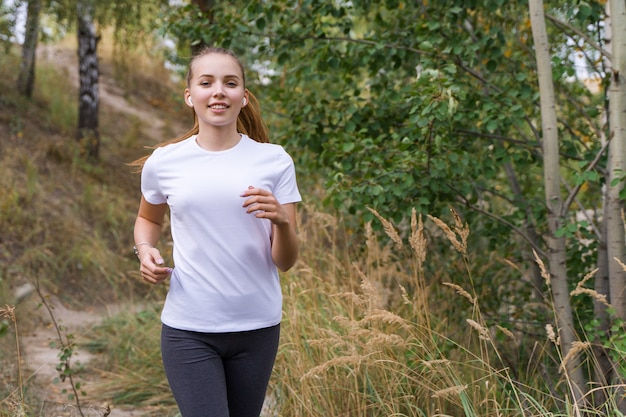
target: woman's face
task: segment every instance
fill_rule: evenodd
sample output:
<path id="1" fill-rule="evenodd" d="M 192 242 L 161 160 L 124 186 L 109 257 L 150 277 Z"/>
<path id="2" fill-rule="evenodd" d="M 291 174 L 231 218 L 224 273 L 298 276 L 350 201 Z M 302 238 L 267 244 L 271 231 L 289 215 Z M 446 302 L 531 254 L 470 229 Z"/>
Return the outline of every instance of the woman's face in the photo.
<path id="1" fill-rule="evenodd" d="M 192 76 L 185 92 L 185 98 L 186 104 L 194 108 L 200 122 L 214 126 L 224 126 L 236 124 L 237 118 L 247 96 L 247 92 L 244 85 L 244 81 L 240 66 L 234 58 L 228 55 L 217 53 L 212 53 L 196 58 L 192 64 L 191 69 Z"/>

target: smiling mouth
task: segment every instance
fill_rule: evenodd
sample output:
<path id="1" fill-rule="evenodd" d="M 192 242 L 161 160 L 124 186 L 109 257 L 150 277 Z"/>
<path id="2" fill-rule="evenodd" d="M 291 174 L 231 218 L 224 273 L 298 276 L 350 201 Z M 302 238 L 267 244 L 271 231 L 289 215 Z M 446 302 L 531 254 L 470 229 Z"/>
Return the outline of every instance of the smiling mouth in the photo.
<path id="1" fill-rule="evenodd" d="M 215 105 L 210 105 L 209 108 L 216 109 L 227 109 L 229 106 L 222 104 L 213 104 Z"/>

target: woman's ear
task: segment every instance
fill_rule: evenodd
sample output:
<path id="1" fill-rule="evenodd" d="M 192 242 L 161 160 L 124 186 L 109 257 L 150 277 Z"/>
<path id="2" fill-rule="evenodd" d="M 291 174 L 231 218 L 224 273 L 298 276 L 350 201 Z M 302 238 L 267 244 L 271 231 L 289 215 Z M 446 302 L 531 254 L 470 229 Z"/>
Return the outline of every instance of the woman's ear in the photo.
<path id="1" fill-rule="evenodd" d="M 185 103 L 190 107 L 193 107 L 193 101 L 188 90 L 186 90 L 184 95 L 185 99 Z"/>
<path id="2" fill-rule="evenodd" d="M 242 103 L 242 107 L 245 107 L 249 102 L 249 94 L 247 88 L 244 93 L 244 97 Z"/>

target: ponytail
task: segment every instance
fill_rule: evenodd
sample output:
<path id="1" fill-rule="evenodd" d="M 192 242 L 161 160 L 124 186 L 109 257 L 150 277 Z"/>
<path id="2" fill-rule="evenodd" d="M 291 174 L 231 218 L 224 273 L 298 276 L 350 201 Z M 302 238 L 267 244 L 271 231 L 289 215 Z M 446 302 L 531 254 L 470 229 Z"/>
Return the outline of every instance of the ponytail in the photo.
<path id="1" fill-rule="evenodd" d="M 252 93 L 248 91 L 248 104 L 242 108 L 237 120 L 237 130 L 241 133 L 248 135 L 252 139 L 258 142 L 265 143 L 269 143 L 269 133 L 268 128 L 261 115 L 260 105 L 256 97 Z"/>
<path id="2" fill-rule="evenodd" d="M 193 127 L 188 131 L 182 135 L 178 137 L 171 139 L 153 146 L 152 145 L 145 148 L 153 150 L 170 144 L 178 143 L 194 135 L 198 134 L 199 130 L 198 118 L 193 110 L 190 110 L 193 112 L 194 122 Z M 150 154 L 141 157 L 127 164 L 134 168 L 134 172 L 140 173 L 147 159 L 149 158 Z"/>

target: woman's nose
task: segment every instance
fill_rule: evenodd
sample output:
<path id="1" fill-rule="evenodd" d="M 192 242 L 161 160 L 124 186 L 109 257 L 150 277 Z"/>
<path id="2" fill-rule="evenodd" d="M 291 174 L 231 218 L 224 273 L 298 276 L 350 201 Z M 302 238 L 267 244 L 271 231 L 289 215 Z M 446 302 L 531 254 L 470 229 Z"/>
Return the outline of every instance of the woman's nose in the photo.
<path id="1" fill-rule="evenodd" d="M 224 95 L 224 86 L 223 84 L 218 82 L 214 84 L 214 90 L 213 94 L 217 96 L 221 96 Z"/>

